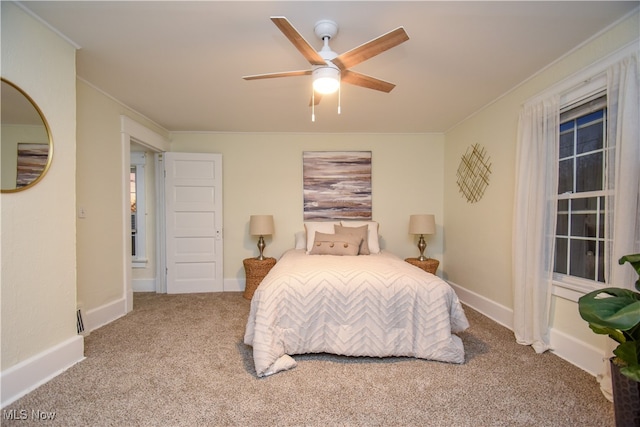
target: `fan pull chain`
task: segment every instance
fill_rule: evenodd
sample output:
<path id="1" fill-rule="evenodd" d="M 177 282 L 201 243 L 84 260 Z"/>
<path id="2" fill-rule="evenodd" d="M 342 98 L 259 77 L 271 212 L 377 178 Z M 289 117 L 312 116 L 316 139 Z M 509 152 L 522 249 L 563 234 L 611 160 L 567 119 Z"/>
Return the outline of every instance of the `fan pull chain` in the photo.
<path id="1" fill-rule="evenodd" d="M 341 83 L 338 87 L 338 114 L 341 114 Z"/>
<path id="2" fill-rule="evenodd" d="M 312 89 L 312 122 L 315 122 L 315 90 Z"/>

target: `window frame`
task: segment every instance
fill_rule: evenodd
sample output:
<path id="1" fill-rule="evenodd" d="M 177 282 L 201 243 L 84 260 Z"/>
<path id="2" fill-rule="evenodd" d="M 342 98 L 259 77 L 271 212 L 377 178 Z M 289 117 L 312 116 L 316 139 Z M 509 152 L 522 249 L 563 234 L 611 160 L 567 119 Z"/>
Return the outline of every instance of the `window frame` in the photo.
<path id="1" fill-rule="evenodd" d="M 579 107 L 600 96 L 608 96 L 606 74 L 600 72 L 600 74 L 584 80 L 581 84 L 563 93 L 560 97 L 560 114 L 571 109 Z M 606 283 L 601 282 L 560 273 L 552 272 L 552 295 L 561 297 L 576 302 L 583 295 L 589 292 L 606 287 Z M 580 193 L 584 196 L 596 193 L 600 196 L 608 197 L 613 190 L 605 188 L 598 192 Z M 606 153 L 610 148 L 606 140 L 607 136 L 607 129 L 605 129 L 605 137 L 603 153 Z M 557 156 L 553 167 L 559 168 L 559 156 Z M 557 200 L 568 199 L 561 194 L 556 194 Z M 609 126 L 608 115 L 608 110 L 605 119 L 608 127 Z M 557 132 L 560 133 L 560 125 Z M 557 231 L 553 230 L 554 236 Z M 556 249 L 554 246 L 554 257 Z M 554 214 L 557 215 L 557 208 Z"/>

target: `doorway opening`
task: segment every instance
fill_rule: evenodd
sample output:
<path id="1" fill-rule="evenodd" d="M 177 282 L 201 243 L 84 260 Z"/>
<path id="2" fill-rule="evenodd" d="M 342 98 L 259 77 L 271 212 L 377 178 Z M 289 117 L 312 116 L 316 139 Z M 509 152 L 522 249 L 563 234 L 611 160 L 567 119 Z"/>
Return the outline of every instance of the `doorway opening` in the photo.
<path id="1" fill-rule="evenodd" d="M 164 186 L 157 185 L 157 170 L 161 169 L 162 154 L 168 150 L 169 146 L 168 141 L 163 137 L 125 116 L 121 116 L 122 175 L 122 206 L 124 242 L 122 263 L 123 267 L 123 291 L 127 313 L 133 309 L 133 280 L 144 280 L 136 284 L 141 284 L 145 287 L 154 286 L 156 292 L 167 291 L 164 283 L 163 238 L 159 224 L 163 224 L 162 209 L 157 208 L 165 203 L 160 188 Z M 134 265 L 132 233 L 131 159 L 138 159 L 143 155 L 134 153 L 144 153 L 144 168 L 145 172 L 139 175 L 145 182 L 145 211 L 137 219 L 139 223 L 143 219 L 145 227 L 145 233 L 144 242 L 146 251 L 143 257 L 138 257 L 135 261 L 136 269 L 141 269 L 134 274 Z M 154 171 L 153 175 L 148 175 L 150 170 Z M 137 253 L 141 254 L 138 247 Z M 153 200 L 150 204 L 149 199 Z"/>

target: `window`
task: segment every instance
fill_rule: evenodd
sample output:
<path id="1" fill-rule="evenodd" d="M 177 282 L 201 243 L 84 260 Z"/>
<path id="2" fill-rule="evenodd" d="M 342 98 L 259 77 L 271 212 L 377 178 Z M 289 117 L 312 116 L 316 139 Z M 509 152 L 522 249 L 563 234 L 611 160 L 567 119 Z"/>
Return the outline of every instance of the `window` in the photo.
<path id="1" fill-rule="evenodd" d="M 639 107 L 637 46 L 631 46 L 585 69 L 568 79 L 555 85 L 524 104 L 519 116 L 513 237 L 514 331 L 518 342 L 531 345 L 538 353 L 550 349 L 550 294 L 575 302 L 586 292 L 607 286 L 632 287 L 634 271 L 617 263 L 618 256 L 640 251 L 640 217 L 638 213 L 640 193 L 637 185 L 624 185 L 638 182 L 640 175 L 637 159 L 640 152 Z"/>
<path id="2" fill-rule="evenodd" d="M 146 218 L 145 195 L 145 163 L 146 157 L 144 152 L 131 152 L 131 158 L 130 181 L 131 213 L 131 242 L 133 267 L 141 267 L 145 265 L 147 261 L 146 256 Z"/>
<path id="3" fill-rule="evenodd" d="M 555 279 L 564 283 L 573 283 L 579 286 L 582 281 L 584 286 L 594 286 L 583 281 L 605 283 L 605 227 L 606 197 L 612 189 L 607 190 L 605 184 L 605 163 L 607 159 L 607 119 L 606 96 L 600 93 L 585 100 L 578 105 L 561 111 L 559 135 L 558 174 L 558 196 L 554 267 Z"/>

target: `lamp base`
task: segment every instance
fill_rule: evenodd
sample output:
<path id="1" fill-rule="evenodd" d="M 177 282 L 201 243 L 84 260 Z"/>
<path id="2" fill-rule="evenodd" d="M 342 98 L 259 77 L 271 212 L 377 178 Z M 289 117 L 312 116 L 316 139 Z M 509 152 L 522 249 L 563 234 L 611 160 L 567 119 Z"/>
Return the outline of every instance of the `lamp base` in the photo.
<path id="1" fill-rule="evenodd" d="M 426 243 L 422 234 L 421 234 L 419 239 L 418 246 L 418 247 L 420 251 L 420 255 L 418 258 L 419 261 L 426 261 L 428 258 L 424 256 L 424 252 L 426 248 Z"/>
<path id="2" fill-rule="evenodd" d="M 259 256 L 255 258 L 258 260 L 264 260 L 265 258 L 263 254 L 264 249 L 266 245 L 265 244 L 263 236 L 260 236 L 259 239 L 257 246 L 259 250 Z"/>

